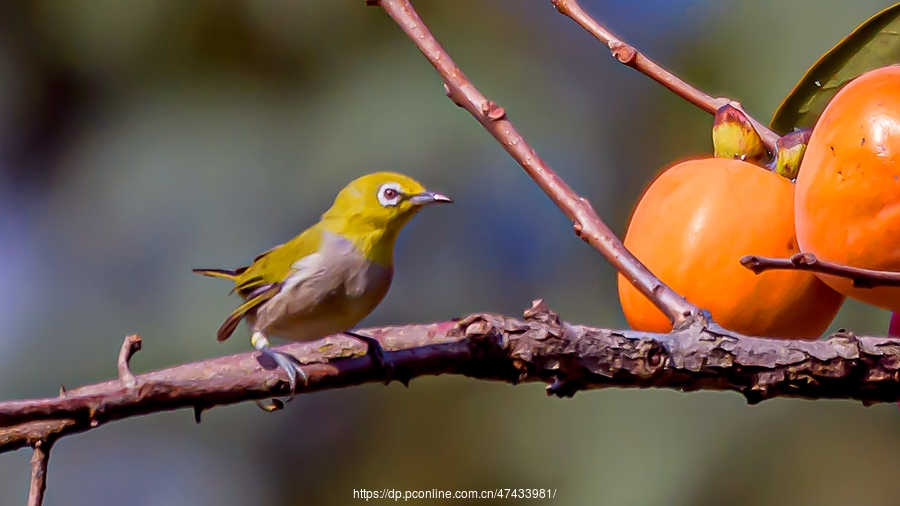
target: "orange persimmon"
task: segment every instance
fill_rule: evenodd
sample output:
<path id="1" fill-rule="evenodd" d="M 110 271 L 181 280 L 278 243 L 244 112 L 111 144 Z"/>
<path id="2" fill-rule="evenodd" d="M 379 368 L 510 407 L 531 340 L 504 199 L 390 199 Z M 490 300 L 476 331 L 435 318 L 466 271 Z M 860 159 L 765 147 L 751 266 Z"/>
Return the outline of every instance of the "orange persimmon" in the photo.
<path id="1" fill-rule="evenodd" d="M 826 107 L 814 128 L 799 170 L 796 184 L 795 221 L 798 243 L 802 251 L 815 254 L 820 259 L 856 267 L 880 270 L 900 271 L 900 67 L 890 66 L 871 71 L 853 80 L 837 93 Z M 900 287 L 880 287 L 871 289 L 853 288 L 850 280 L 823 275 L 821 279 L 840 292 L 861 301 L 900 312 Z"/>
<path id="2" fill-rule="evenodd" d="M 731 330 L 750 335 L 790 338 L 816 338 L 824 333 L 845 299 L 811 273 L 794 271 L 768 271 L 757 275 L 741 265 L 740 260 L 745 255 L 788 257 L 798 252 L 794 231 L 792 183 L 779 175 L 742 161 L 722 158 L 709 158 L 682 162 L 667 169 L 650 185 L 633 212 L 624 241 L 625 246 L 661 280 L 693 303 L 709 311 L 716 322 Z M 620 302 L 629 325 L 636 330 L 667 332 L 673 328 L 666 317 L 620 274 L 618 284 Z"/>

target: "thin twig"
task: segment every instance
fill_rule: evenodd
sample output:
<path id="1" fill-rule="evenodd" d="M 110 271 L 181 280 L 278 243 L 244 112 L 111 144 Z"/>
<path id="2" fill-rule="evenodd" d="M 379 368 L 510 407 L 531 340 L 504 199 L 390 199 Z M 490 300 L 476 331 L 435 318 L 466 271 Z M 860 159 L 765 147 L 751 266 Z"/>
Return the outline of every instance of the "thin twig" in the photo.
<path id="1" fill-rule="evenodd" d="M 747 268 L 757 274 L 770 270 L 798 270 L 830 275 L 850 279 L 854 287 L 861 288 L 872 288 L 880 286 L 900 286 L 900 272 L 884 271 L 853 267 L 821 260 L 811 253 L 797 253 L 788 258 L 779 258 L 761 257 L 750 255 L 741 258 L 740 262 Z"/>
<path id="2" fill-rule="evenodd" d="M 42 506 L 44 495 L 46 488 L 47 471 L 50 452 L 52 445 L 52 439 L 35 442 L 31 463 L 32 469 L 27 506 Z"/>
<path id="3" fill-rule="evenodd" d="M 498 104 L 488 99 L 475 88 L 427 28 L 408 0 L 369 0 L 366 4 L 379 6 L 391 16 L 420 50 L 444 80 L 445 92 L 452 101 L 470 113 L 501 145 L 574 224 L 575 234 L 596 249 L 643 294 L 647 297 L 666 315 L 676 328 L 682 328 L 696 321 L 703 313 L 700 309 L 666 286 L 629 252 L 611 230 L 600 218 L 590 203 L 571 188 L 545 163 L 519 133 L 507 118 L 506 111 Z"/>
<path id="4" fill-rule="evenodd" d="M 119 378 L 125 388 L 134 388 L 136 385 L 135 377 L 130 370 L 130 360 L 135 353 L 141 349 L 142 341 L 140 337 L 136 335 L 129 335 L 124 340 L 119 353 L 117 363 Z"/>
<path id="5" fill-rule="evenodd" d="M 699 90 L 676 76 L 645 56 L 635 48 L 618 38 L 583 10 L 577 0 L 550 0 L 559 12 L 573 20 L 609 48 L 614 58 L 621 63 L 642 73 L 708 113 L 713 114 L 723 106 L 730 105 L 741 110 L 748 118 L 763 140 L 768 150 L 774 154 L 775 145 L 779 135 L 747 114 L 739 103 L 726 97 L 714 98 Z"/>

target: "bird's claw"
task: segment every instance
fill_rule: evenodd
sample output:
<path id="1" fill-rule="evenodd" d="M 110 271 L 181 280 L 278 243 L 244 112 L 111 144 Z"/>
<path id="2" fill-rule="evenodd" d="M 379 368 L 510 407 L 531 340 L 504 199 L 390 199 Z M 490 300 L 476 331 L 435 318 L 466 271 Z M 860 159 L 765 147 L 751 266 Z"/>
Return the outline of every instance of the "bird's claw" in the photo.
<path id="1" fill-rule="evenodd" d="M 298 377 L 303 382 L 304 386 L 308 386 L 308 378 L 300 366 L 295 363 L 295 359 L 291 356 L 281 352 L 276 351 L 266 346 L 259 350 L 269 357 L 287 374 L 290 388 L 290 393 L 287 400 L 288 403 L 293 399 L 297 384 Z"/>

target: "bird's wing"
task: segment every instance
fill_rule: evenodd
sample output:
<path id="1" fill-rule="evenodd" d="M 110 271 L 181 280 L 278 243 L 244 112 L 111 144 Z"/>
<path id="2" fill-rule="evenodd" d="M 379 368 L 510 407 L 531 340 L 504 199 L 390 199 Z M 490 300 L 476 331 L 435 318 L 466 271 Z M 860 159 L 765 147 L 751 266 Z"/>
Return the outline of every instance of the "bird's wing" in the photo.
<path id="1" fill-rule="evenodd" d="M 234 331 L 241 320 L 246 316 L 254 311 L 261 305 L 279 293 L 281 288 L 280 284 L 272 284 L 257 290 L 248 299 L 232 312 L 220 327 L 217 332 L 217 340 L 221 342 L 227 339 Z"/>
<path id="2" fill-rule="evenodd" d="M 238 291 L 247 301 L 234 311 L 222 327 L 221 335 L 226 337 L 244 316 L 253 315 L 255 328 L 266 329 L 272 326 L 278 327 L 292 319 L 290 326 L 317 319 L 318 312 L 341 311 L 334 306 L 344 296 L 359 297 L 366 289 L 366 278 L 363 263 L 368 263 L 351 242 L 337 235 L 311 228 L 299 237 L 261 257 L 239 280 Z M 312 242 L 309 236 L 311 231 L 317 234 L 316 249 L 290 263 L 290 258 L 297 258 L 296 251 L 309 251 Z M 262 263 L 275 261 L 277 265 L 285 265 L 287 272 L 279 279 L 272 275 L 276 270 Z"/>
<path id="3" fill-rule="evenodd" d="M 261 276 L 255 275 L 251 277 L 246 277 L 245 273 L 260 262 L 260 260 L 282 247 L 284 245 L 277 245 L 257 255 L 253 260 L 250 266 L 242 267 L 233 271 L 236 275 L 231 279 L 236 282 L 230 293 L 238 293 L 243 299 L 248 300 L 254 298 L 255 295 L 271 287 L 274 283 L 267 280 Z"/>
<path id="4" fill-rule="evenodd" d="M 209 276 L 232 280 L 235 284 L 232 292 L 237 292 L 245 301 L 230 314 L 217 331 L 217 339 L 222 342 L 232 334 L 241 320 L 248 316 L 255 314 L 262 305 L 280 293 L 284 284 L 296 270 L 295 265 L 303 266 L 305 257 L 314 255 L 321 241 L 321 229 L 314 225 L 288 242 L 270 249 L 256 256 L 251 265 L 230 271 L 215 269 L 196 269 L 195 272 Z M 292 259 L 301 258 L 293 263 Z M 312 262 L 307 260 L 307 265 Z"/>
<path id="5" fill-rule="evenodd" d="M 321 242 L 321 228 L 315 225 L 284 244 L 272 248 L 254 257 L 254 262 L 235 279 L 235 291 L 243 298 L 247 299 L 258 290 L 268 286 L 283 283 L 293 270 L 292 265 L 298 260 L 317 251 Z"/>
<path id="6" fill-rule="evenodd" d="M 337 314 L 346 310 L 343 305 L 348 297 L 355 298 L 362 296 L 367 289 L 367 261 L 351 242 L 344 238 L 328 232 L 323 232 L 319 251 L 302 258 L 291 265 L 291 272 L 282 284 L 281 291 L 256 312 L 256 325 L 262 329 L 273 325 L 278 327 L 288 319 L 292 320 L 292 326 L 301 324 L 305 321 L 317 320 L 324 313 L 334 312 L 335 316 L 348 317 L 352 319 L 355 315 Z"/>
<path id="7" fill-rule="evenodd" d="M 257 325 L 263 328 L 288 315 L 297 317 L 315 310 L 324 299 L 341 289 L 346 279 L 340 267 L 329 262 L 329 256 L 318 252 L 303 257 L 292 265 L 292 272 L 281 285 L 279 290 L 257 314 Z"/>
<path id="8" fill-rule="evenodd" d="M 259 254 L 253 259 L 252 263 L 255 263 L 259 261 L 264 257 L 270 254 L 283 246 L 283 244 L 281 245 L 277 245 Z"/>

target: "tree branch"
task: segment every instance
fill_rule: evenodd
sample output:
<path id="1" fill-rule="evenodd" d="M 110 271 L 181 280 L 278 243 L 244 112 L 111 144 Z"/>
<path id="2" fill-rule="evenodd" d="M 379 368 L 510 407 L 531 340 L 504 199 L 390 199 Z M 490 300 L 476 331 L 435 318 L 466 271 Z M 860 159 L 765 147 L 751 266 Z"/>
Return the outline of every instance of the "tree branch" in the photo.
<path id="1" fill-rule="evenodd" d="M 852 267 L 818 259 L 813 253 L 801 253 L 793 254 L 790 258 L 774 258 L 749 255 L 741 258 L 740 262 L 747 268 L 757 274 L 770 270 L 792 270 L 805 271 L 836 276 L 852 280 L 854 288 L 872 288 L 880 286 L 900 286 L 900 272 L 884 271 Z"/>
<path id="2" fill-rule="evenodd" d="M 133 355 L 141 349 L 142 341 L 140 337 L 136 335 L 129 335 L 124 340 L 118 357 L 117 366 L 120 380 L 125 388 L 134 388 L 136 385 L 136 380 L 130 369 L 130 361 Z"/>
<path id="3" fill-rule="evenodd" d="M 577 0 L 550 0 L 557 10 L 574 21 L 609 48 L 613 57 L 621 63 L 644 74 L 706 112 L 714 115 L 723 106 L 730 105 L 742 111 L 751 122 L 770 152 L 775 154 L 777 142 L 779 135 L 747 114 L 739 103 L 726 97 L 714 98 L 699 90 L 676 76 L 645 56 L 635 48 L 619 39 L 584 11 Z"/>
<path id="4" fill-rule="evenodd" d="M 27 506 L 40 506 L 43 502 L 44 494 L 46 487 L 47 470 L 52 444 L 52 439 L 48 439 L 44 441 L 35 443 L 33 453 L 31 460 L 32 471 Z"/>
<path id="5" fill-rule="evenodd" d="M 709 318 L 701 310 L 668 287 L 648 270 L 622 243 L 600 218 L 590 203 L 571 188 L 545 163 L 519 133 L 508 119 L 504 108 L 482 95 L 467 78 L 427 28 L 408 0 L 367 0 L 367 5 L 377 5 L 392 17 L 425 56 L 442 78 L 447 96 L 457 105 L 469 112 L 501 145 L 574 224 L 575 234 L 596 249 L 644 295 L 650 299 L 669 319 L 677 329 L 688 326 L 697 318 Z"/>
<path id="6" fill-rule="evenodd" d="M 545 382 L 549 394 L 568 397 L 581 390 L 615 387 L 737 391 L 753 403 L 774 397 L 829 398 L 855 399 L 867 403 L 900 401 L 900 339 L 835 334 L 825 341 L 790 340 L 722 336 L 696 324 L 683 330 L 664 334 L 594 328 L 564 323 L 539 300 L 519 319 L 493 314 L 472 314 L 456 321 L 368 329 L 363 332 L 380 340 L 401 381 L 428 375 L 453 374 L 507 383 Z M 288 387 L 277 368 L 256 351 L 185 364 L 136 376 L 136 388 L 126 388 L 119 379 L 73 389 L 60 396 L 0 403 L 0 453 L 32 445 L 49 453 L 47 442 L 125 418 L 178 409 L 204 410 L 219 406 L 286 395 Z M 340 335 L 309 343 L 294 343 L 280 347 L 303 363 L 310 382 L 298 394 L 383 381 L 383 375 L 365 354 L 364 346 L 355 339 Z"/>

